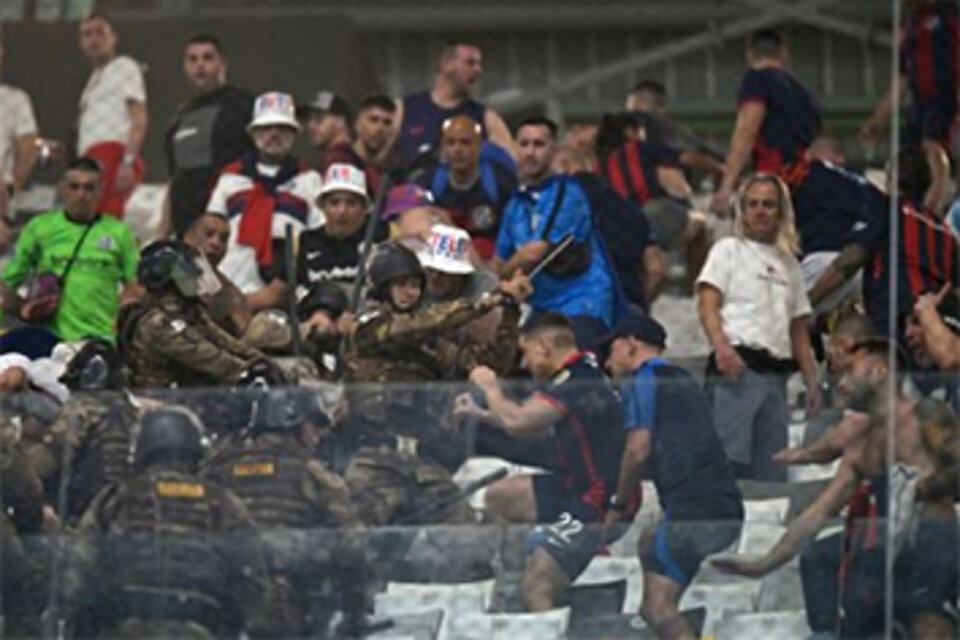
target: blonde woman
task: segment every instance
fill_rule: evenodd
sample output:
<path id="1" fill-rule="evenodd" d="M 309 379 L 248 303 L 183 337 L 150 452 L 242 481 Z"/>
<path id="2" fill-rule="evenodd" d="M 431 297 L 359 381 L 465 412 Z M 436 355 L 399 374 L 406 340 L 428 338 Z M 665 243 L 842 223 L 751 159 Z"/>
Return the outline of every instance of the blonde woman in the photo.
<path id="1" fill-rule="evenodd" d="M 787 431 L 790 415 L 786 400 L 786 377 L 799 365 L 807 390 L 807 410 L 811 415 L 819 410 L 820 398 L 817 373 L 805 322 L 812 311 L 797 258 L 798 243 L 792 207 L 787 186 L 774 175 L 754 174 L 745 180 L 737 196 L 734 235 L 716 242 L 698 279 L 698 308 L 701 324 L 713 349 L 708 368 L 708 383 L 716 427 L 726 452 L 741 478 L 782 482 L 786 477 L 784 468 L 772 460 L 774 454 L 787 444 Z"/>

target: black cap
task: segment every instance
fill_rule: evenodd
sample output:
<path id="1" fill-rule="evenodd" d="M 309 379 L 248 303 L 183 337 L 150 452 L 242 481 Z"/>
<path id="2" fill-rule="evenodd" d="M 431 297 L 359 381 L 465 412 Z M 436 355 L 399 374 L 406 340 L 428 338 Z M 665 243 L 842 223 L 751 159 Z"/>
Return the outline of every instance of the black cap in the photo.
<path id="1" fill-rule="evenodd" d="M 352 119 L 349 107 L 345 99 L 333 92 L 324 90 L 316 93 L 308 100 L 302 102 L 297 108 L 297 115 L 302 118 L 306 117 L 312 113 L 327 113 L 344 117 L 348 122 Z"/>
<path id="2" fill-rule="evenodd" d="M 632 314 L 621 319 L 617 324 L 614 330 L 602 340 L 602 344 L 608 345 L 618 338 L 632 337 L 654 347 L 661 349 L 665 349 L 667 334 L 663 326 L 655 319 L 646 315 Z"/>
<path id="3" fill-rule="evenodd" d="M 955 333 L 960 334 L 960 295 L 952 289 L 941 302 L 938 306 L 937 310 L 941 317 L 941 319 L 948 328 Z"/>

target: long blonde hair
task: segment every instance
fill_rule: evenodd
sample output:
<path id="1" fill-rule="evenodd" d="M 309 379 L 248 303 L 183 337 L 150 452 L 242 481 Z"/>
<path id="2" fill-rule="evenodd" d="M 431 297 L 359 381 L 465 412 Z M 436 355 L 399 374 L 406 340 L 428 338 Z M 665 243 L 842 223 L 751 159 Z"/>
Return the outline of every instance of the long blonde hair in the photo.
<path id="1" fill-rule="evenodd" d="M 743 239 L 747 239 L 744 220 L 746 193 L 753 185 L 764 183 L 773 185 L 776 189 L 778 194 L 778 206 L 779 216 L 777 237 L 774 243 L 780 250 L 791 256 L 795 256 L 799 253 L 800 245 L 795 223 L 795 215 L 789 190 L 786 184 L 777 176 L 767 173 L 754 173 L 744 180 L 738 191 L 735 204 L 735 217 L 733 227 L 733 231 L 736 236 Z"/>

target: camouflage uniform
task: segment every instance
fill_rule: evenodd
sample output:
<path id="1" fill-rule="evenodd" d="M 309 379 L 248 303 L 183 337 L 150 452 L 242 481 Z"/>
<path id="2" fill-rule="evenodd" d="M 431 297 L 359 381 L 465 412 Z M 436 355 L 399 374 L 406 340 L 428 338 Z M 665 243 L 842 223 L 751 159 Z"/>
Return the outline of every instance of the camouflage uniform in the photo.
<path id="1" fill-rule="evenodd" d="M 364 588 L 362 550 L 356 546 L 355 534 L 362 524 L 353 507 L 349 491 L 343 479 L 330 472 L 292 433 L 264 432 L 252 437 L 239 435 L 228 439 L 203 465 L 203 475 L 217 481 L 241 498 L 255 522 L 262 528 L 272 572 L 284 585 L 288 581 L 292 588 L 291 599 L 299 609 L 297 616 L 311 636 L 323 633 L 334 610 L 348 608 L 334 601 L 334 595 L 347 596 L 354 594 L 363 602 Z M 342 532 L 344 528 L 353 529 L 353 535 Z"/>
<path id="2" fill-rule="evenodd" d="M 39 533 L 43 523 L 43 495 L 41 483 L 29 463 L 17 436 L 16 430 L 9 415 L 3 414 L 0 418 L 0 498 L 2 498 L 2 511 L 10 516 L 10 521 L 21 534 Z"/>
<path id="3" fill-rule="evenodd" d="M 44 481 L 52 480 L 63 466 L 68 455 L 71 472 L 65 513 L 58 515 L 67 522 L 78 517 L 95 494 L 106 484 L 124 479 L 130 474 L 130 455 L 132 431 L 139 417 L 139 411 L 124 392 L 75 393 L 71 396 L 60 415 L 47 429 L 41 441 L 28 446 L 27 455 L 31 466 Z"/>
<path id="4" fill-rule="evenodd" d="M 449 406 L 449 395 L 424 386 L 425 382 L 449 380 L 481 364 L 494 352 L 484 345 L 460 343 L 448 337 L 458 329 L 501 306 L 496 297 L 484 296 L 475 301 L 463 299 L 437 304 L 409 313 L 398 313 L 386 305 L 379 305 L 361 316 L 353 333 L 348 338 L 346 354 L 346 376 L 353 384 L 348 390 L 352 415 L 348 430 L 371 430 L 400 435 L 395 446 L 389 439 L 360 447 L 350 460 L 344 475 L 354 491 L 359 510 L 365 522 L 374 525 L 402 522 L 469 522 L 473 520 L 469 507 L 456 499 L 457 489 L 450 476 L 462 460 L 467 447 L 442 425 L 440 418 Z M 512 319 L 516 309 L 507 304 L 505 312 Z M 442 508 L 424 511 L 427 505 L 446 504 Z"/>
<path id="5" fill-rule="evenodd" d="M 242 629 L 255 636 L 283 635 L 286 629 L 268 625 L 267 606 L 269 592 L 264 553 L 249 515 L 238 497 L 211 481 L 201 479 L 175 464 L 151 466 L 137 476 L 108 487 L 98 494 L 80 521 L 78 541 L 70 547 L 72 555 L 65 578 L 63 602 L 68 604 L 68 618 L 85 607 L 94 628 L 79 627 L 77 635 L 148 637 L 209 638 L 236 634 Z"/>
<path id="6" fill-rule="evenodd" d="M 253 363 L 265 358 L 261 352 L 246 345 L 223 330 L 212 321 L 199 301 L 185 299 L 173 292 L 160 294 L 148 293 L 141 301 L 123 309 L 120 320 L 119 343 L 131 373 L 130 380 L 132 387 L 206 386 L 235 382 Z"/>

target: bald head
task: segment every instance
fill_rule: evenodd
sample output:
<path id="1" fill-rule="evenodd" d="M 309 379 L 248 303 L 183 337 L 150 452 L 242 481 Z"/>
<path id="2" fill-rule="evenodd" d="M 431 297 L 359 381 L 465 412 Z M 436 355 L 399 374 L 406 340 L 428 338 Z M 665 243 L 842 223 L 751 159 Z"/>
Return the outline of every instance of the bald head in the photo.
<path id="1" fill-rule="evenodd" d="M 826 161 L 836 165 L 841 166 L 846 163 L 846 157 L 842 146 L 836 138 L 826 136 L 822 136 L 815 139 L 808 148 L 806 154 L 810 160 L 815 160 Z"/>
<path id="2" fill-rule="evenodd" d="M 440 147 L 442 161 L 448 164 L 453 174 L 460 180 L 472 177 L 478 169 L 482 140 L 482 130 L 481 125 L 467 115 L 458 115 L 448 119 L 442 124 Z"/>

